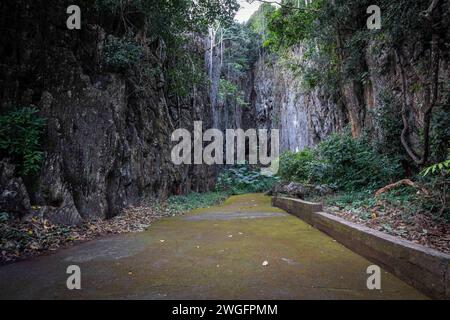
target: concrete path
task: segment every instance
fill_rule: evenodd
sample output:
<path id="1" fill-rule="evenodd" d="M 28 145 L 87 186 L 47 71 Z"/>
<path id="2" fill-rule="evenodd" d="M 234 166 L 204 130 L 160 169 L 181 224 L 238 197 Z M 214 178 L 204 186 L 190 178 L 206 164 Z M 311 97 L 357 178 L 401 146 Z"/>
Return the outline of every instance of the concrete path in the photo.
<path id="1" fill-rule="evenodd" d="M 82 244 L 53 254 L 6 266 L 0 268 L 0 299 L 210 299 L 422 299 L 426 297 L 392 275 L 382 271 L 382 291 L 369 291 L 366 286 L 367 277 L 366 270 L 371 263 L 300 220 L 272 207 L 269 198 L 259 194 L 234 197 L 221 206 L 198 210 L 185 216 L 164 219 L 156 223 L 146 232 L 113 237 Z M 69 265 L 80 265 L 82 290 L 69 291 L 66 287 L 66 270 Z"/>

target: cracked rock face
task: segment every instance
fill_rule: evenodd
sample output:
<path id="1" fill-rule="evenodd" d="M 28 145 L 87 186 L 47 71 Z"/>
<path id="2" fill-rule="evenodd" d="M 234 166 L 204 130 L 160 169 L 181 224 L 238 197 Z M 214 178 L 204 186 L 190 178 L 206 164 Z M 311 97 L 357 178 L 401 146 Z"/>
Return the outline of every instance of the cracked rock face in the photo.
<path id="1" fill-rule="evenodd" d="M 257 123 L 259 128 L 280 129 L 280 144 L 281 152 L 288 151 L 300 151 L 308 147 L 312 147 L 335 132 L 339 132 L 345 127 L 346 117 L 342 108 L 325 88 L 319 87 L 312 90 L 306 90 L 302 88 L 301 77 L 296 76 L 293 72 L 282 66 L 278 60 L 264 54 L 255 65 L 253 71 L 253 81 L 249 96 L 253 107 L 254 119 L 251 120 Z M 293 50 L 292 57 L 301 57 L 303 48 L 299 47 Z"/>
<path id="2" fill-rule="evenodd" d="M 0 161 L 0 212 L 4 212 L 12 214 L 17 217 L 22 217 L 31 212 L 31 208 L 29 196 L 23 181 L 22 178 L 15 176 L 15 167 L 6 161 Z"/>
<path id="3" fill-rule="evenodd" d="M 53 88 L 43 93 L 40 106 L 42 116 L 47 119 L 48 127 L 46 139 L 47 155 L 40 178 L 39 189 L 36 196 L 40 205 L 53 207 L 49 214 L 51 220 L 59 223 L 76 224 L 87 218 L 108 218 L 117 215 L 125 207 L 137 204 L 146 197 L 162 197 L 194 191 L 207 191 L 212 187 L 214 176 L 213 168 L 202 168 L 187 166 L 175 166 L 171 159 L 171 134 L 176 128 L 174 120 L 182 127 L 189 128 L 195 120 L 203 120 L 209 123 L 209 113 L 205 112 L 208 96 L 204 91 L 193 97 L 189 112 L 176 110 L 160 82 L 165 80 L 162 74 L 153 82 L 147 84 L 145 95 L 130 97 L 130 87 L 124 78 L 115 74 L 105 74 L 101 76 L 87 76 L 80 72 L 75 73 L 76 82 L 63 87 Z M 177 119 L 171 118 L 175 111 Z M 156 57 L 154 63 L 160 63 Z"/>
<path id="4" fill-rule="evenodd" d="M 26 8 L 11 3 L 5 5 L 10 17 L 2 15 L 5 19 L 2 23 L 11 25 L 9 31 L 0 35 L 0 43 L 11 44 L 5 50 L 1 49 L 0 96 L 1 107 L 31 105 L 38 107 L 42 117 L 46 119 L 47 126 L 42 145 L 45 153 L 45 159 L 39 176 L 34 179 L 29 197 L 33 203 L 43 208 L 42 213 L 52 221 L 65 224 L 78 224 L 84 219 L 108 218 L 119 214 L 124 207 L 138 205 L 147 198 L 160 197 L 183 193 L 208 191 L 213 188 L 216 173 L 214 167 L 198 166 L 175 166 L 171 158 L 172 143 L 171 134 L 175 129 L 185 128 L 192 132 L 194 121 L 203 121 L 206 129 L 211 127 L 212 118 L 207 85 L 191 85 L 192 90 L 184 97 L 178 97 L 170 90 L 165 68 L 174 60 L 165 50 L 161 39 L 147 45 L 145 62 L 153 72 L 137 85 L 134 70 L 118 73 L 103 67 L 102 52 L 108 34 L 99 25 L 88 24 L 76 36 L 64 29 L 57 29 L 46 21 L 65 21 L 66 17 L 64 4 L 53 2 L 51 6 L 41 0 L 36 0 L 36 7 Z M 26 214 L 29 209 L 29 199 L 21 181 L 4 178 L 9 181 L 7 185 L 15 194 L 6 192 L 0 201 L 11 206 L 10 210 Z M 205 53 L 202 42 L 193 39 L 186 44 L 186 49 L 202 58 Z M 11 198 L 17 199 L 12 206 Z M 51 10 L 35 9 L 43 7 Z"/>

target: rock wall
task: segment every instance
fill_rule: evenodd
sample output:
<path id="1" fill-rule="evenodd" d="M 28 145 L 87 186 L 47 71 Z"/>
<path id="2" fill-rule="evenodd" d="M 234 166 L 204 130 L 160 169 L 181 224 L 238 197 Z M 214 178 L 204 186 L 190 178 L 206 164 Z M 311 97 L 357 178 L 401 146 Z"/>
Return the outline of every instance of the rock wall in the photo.
<path id="1" fill-rule="evenodd" d="M 314 88 L 306 88 L 302 81 L 302 75 L 294 72 L 288 67 L 284 58 L 268 54 L 262 54 L 249 77 L 251 81 L 246 86 L 247 97 L 251 106 L 251 115 L 247 115 L 246 127 L 256 126 L 260 128 L 275 128 L 280 130 L 281 144 L 281 151 L 297 151 L 316 145 L 333 133 L 343 131 L 345 127 L 349 126 L 355 138 L 367 132 L 373 138 L 388 144 L 392 143 L 389 139 L 395 138 L 398 147 L 401 151 L 400 133 L 403 127 L 402 118 L 402 99 L 403 91 L 399 63 L 393 48 L 384 46 L 382 42 L 371 42 L 364 50 L 360 68 L 361 74 L 366 74 L 365 81 L 357 81 L 343 77 L 342 83 L 337 84 L 338 91 L 334 91 L 320 84 Z M 424 48 L 411 45 L 402 50 L 409 60 L 422 54 L 421 58 L 415 63 L 423 69 L 416 70 L 410 66 L 405 67 L 407 82 L 406 98 L 407 102 L 411 144 L 420 150 L 421 129 L 424 125 L 424 111 L 427 100 L 427 92 L 424 88 L 424 81 L 420 75 L 420 70 L 427 68 L 426 54 L 422 55 Z M 441 93 L 434 111 L 442 110 L 444 114 L 449 112 L 448 106 L 443 103 L 446 94 L 445 89 L 449 82 L 448 53 L 441 56 L 439 84 Z M 300 46 L 288 53 L 288 63 L 309 64 L 303 59 L 304 48 Z M 383 128 L 382 112 L 393 123 L 391 128 Z M 390 133 L 386 129 L 395 130 L 395 137 Z M 388 103 L 385 99 L 392 99 Z"/>
<path id="2" fill-rule="evenodd" d="M 212 121 L 209 95 L 207 86 L 194 86 L 186 97 L 178 97 L 169 91 L 165 71 L 172 58 L 166 53 L 164 44 L 159 38 L 145 44 L 145 62 L 153 71 L 137 86 L 135 82 L 136 74 L 132 77 L 122 73 L 115 73 L 102 68 L 103 48 L 108 35 L 99 25 L 85 23 L 81 31 L 70 31 L 65 28 L 66 17 L 64 4 L 52 3 L 45 7 L 41 2 L 25 6 L 21 3 L 2 3 L 2 30 L 6 30 L 0 37 L 0 56 L 2 60 L 0 82 L 0 104 L 2 111 L 25 105 L 34 105 L 40 109 L 40 115 L 48 120 L 44 143 L 45 159 L 40 175 L 26 184 L 32 204 L 42 206 L 53 221 L 68 224 L 79 224 L 83 219 L 98 218 L 108 218 L 118 214 L 125 207 L 138 204 L 149 197 L 163 197 L 195 191 L 208 191 L 214 186 L 215 174 L 213 168 L 200 166 L 175 166 L 171 160 L 171 133 L 178 128 L 191 129 L 194 121 L 201 120 L 210 128 Z M 202 42 L 193 37 L 186 49 L 202 58 L 205 52 Z"/>
<path id="3" fill-rule="evenodd" d="M 283 65 L 278 58 L 267 54 L 263 54 L 254 66 L 249 97 L 254 115 L 250 118 L 256 119 L 258 128 L 280 129 L 280 143 L 281 151 L 300 151 L 307 147 L 312 147 L 334 132 L 339 132 L 344 128 L 346 121 L 346 114 L 334 95 L 321 86 L 313 90 L 305 89 L 301 82 L 301 78 Z M 298 48 L 291 54 L 299 56 L 303 55 L 302 48 Z"/>

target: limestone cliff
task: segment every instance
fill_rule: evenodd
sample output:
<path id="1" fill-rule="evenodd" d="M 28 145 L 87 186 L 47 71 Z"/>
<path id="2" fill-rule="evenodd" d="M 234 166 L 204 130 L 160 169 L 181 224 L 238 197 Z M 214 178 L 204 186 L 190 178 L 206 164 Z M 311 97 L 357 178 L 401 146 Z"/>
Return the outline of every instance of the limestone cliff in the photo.
<path id="1" fill-rule="evenodd" d="M 2 111 L 29 105 L 38 106 L 41 116 L 46 119 L 47 127 L 43 143 L 45 158 L 40 174 L 28 180 L 26 184 L 32 204 L 41 206 L 53 221 L 71 224 L 78 223 L 84 218 L 107 218 L 118 214 L 124 207 L 137 204 L 149 197 L 162 197 L 194 191 L 207 191 L 213 187 L 215 174 L 213 168 L 198 166 L 175 166 L 171 160 L 171 135 L 174 130 L 181 127 L 190 129 L 194 121 L 202 120 L 207 127 L 211 127 L 212 119 L 207 84 L 192 85 L 187 95 L 181 96 L 170 91 L 167 76 L 167 69 L 174 59 L 166 52 L 164 42 L 160 39 L 135 39 L 142 42 L 145 52 L 136 68 L 121 73 L 104 66 L 105 44 L 109 36 L 101 25 L 85 23 L 82 29 L 72 31 L 65 29 L 65 4 L 54 2 L 45 7 L 40 0 L 25 6 L 23 2 L 11 3 L 2 3 L 1 29 L 6 31 L 0 35 L 1 74 L 0 79 L 0 104 Z M 202 60 L 205 53 L 203 43 L 194 37 L 184 48 Z M 145 65 L 150 71 L 146 74 L 138 67 Z"/>
<path id="2" fill-rule="evenodd" d="M 301 82 L 301 78 L 292 71 L 282 65 L 278 58 L 264 53 L 255 65 L 253 72 L 253 82 L 250 97 L 253 111 L 259 127 L 280 130 L 280 143 L 281 151 L 300 151 L 307 147 L 312 147 L 334 132 L 340 132 L 346 124 L 346 116 L 342 106 L 334 95 L 321 86 L 311 90 L 305 89 Z M 302 55 L 301 47 L 292 53 L 295 55 Z"/>

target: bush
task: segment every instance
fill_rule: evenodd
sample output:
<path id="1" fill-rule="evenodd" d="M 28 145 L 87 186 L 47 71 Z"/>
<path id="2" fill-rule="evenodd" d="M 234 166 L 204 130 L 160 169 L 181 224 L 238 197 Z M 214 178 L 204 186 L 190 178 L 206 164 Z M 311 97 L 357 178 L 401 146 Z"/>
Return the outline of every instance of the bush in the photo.
<path id="1" fill-rule="evenodd" d="M 224 170 L 219 176 L 217 184 L 217 190 L 227 192 L 234 194 L 255 193 L 269 191 L 278 180 L 278 177 L 269 177 L 262 174 L 259 170 L 250 168 L 248 165 L 241 165 Z"/>
<path id="2" fill-rule="evenodd" d="M 423 170 L 421 174 L 425 183 L 428 185 L 428 189 L 431 190 L 433 195 L 431 209 L 438 209 L 439 215 L 445 219 L 445 221 L 450 222 L 450 206 L 448 205 L 450 202 L 450 195 L 448 191 L 448 187 L 450 184 L 450 149 L 449 147 L 446 161 L 434 164 Z"/>
<path id="3" fill-rule="evenodd" d="M 297 153 L 288 152 L 281 156 L 280 163 L 280 170 L 279 175 L 283 180 L 305 183 L 325 184 L 335 186 L 343 190 L 350 191 L 364 189 L 374 189 L 385 185 L 397 178 L 401 176 L 402 172 L 398 159 L 393 160 L 376 152 L 370 144 L 365 138 L 354 139 L 349 132 L 340 135 L 336 134 L 321 143 L 315 151 L 307 150 Z"/>
<path id="4" fill-rule="evenodd" d="M 17 167 L 22 175 L 27 176 L 34 174 L 38 172 L 43 158 L 43 153 L 41 150 L 41 136 L 43 132 L 45 124 L 45 119 L 39 117 L 37 108 L 26 107 L 19 110 L 10 112 L 0 116 L 0 154 L 1 158 L 10 158 Z"/>
<path id="5" fill-rule="evenodd" d="M 279 174 L 281 178 L 288 181 L 301 182 L 306 182 L 310 179 L 311 173 L 311 167 L 312 163 L 315 159 L 313 152 L 308 149 L 301 152 L 296 153 L 292 152 L 287 152 L 283 154 L 280 158 L 280 163 Z"/>
<path id="6" fill-rule="evenodd" d="M 107 66 L 114 69 L 114 70 L 123 72 L 128 68 L 132 66 L 137 64 L 143 55 L 143 51 L 142 47 L 134 42 L 133 40 L 125 38 L 123 39 L 110 36 L 104 48 L 104 59 Z"/>
<path id="7" fill-rule="evenodd" d="M 402 175 L 402 171 L 400 163 L 396 159 L 391 159 L 376 152 L 365 137 L 354 139 L 349 132 L 340 135 L 333 135 L 319 145 L 318 151 L 321 161 L 325 164 L 323 173 L 321 178 L 323 183 L 330 184 L 335 184 L 340 188 L 348 191 L 366 188 L 373 189 L 381 187 L 391 182 Z"/>

